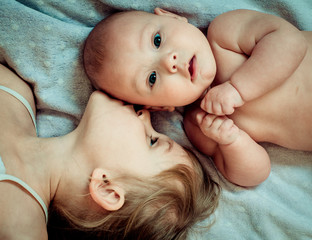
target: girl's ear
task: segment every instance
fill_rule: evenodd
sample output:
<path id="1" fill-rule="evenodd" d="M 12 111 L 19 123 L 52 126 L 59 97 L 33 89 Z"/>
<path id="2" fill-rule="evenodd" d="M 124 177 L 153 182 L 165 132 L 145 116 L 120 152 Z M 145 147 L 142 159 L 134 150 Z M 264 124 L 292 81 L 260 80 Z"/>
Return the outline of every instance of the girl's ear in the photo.
<path id="1" fill-rule="evenodd" d="M 118 210 L 124 205 L 125 199 L 125 193 L 124 189 L 107 179 L 105 170 L 100 168 L 95 168 L 92 174 L 91 181 L 89 185 L 89 188 L 90 194 L 93 200 L 100 206 L 105 209 L 109 211 L 114 211 Z"/>
<path id="2" fill-rule="evenodd" d="M 155 14 L 161 16 L 167 16 L 172 17 L 176 19 L 180 20 L 184 22 L 188 22 L 187 18 L 181 16 L 165 10 L 160 8 L 155 8 L 154 11 Z"/>

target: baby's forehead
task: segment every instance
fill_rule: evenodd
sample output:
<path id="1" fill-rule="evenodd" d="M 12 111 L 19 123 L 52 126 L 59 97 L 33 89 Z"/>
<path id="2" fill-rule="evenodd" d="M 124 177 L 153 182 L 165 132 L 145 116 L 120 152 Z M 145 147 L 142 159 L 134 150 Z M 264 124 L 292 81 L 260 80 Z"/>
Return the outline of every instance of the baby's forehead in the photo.
<path id="1" fill-rule="evenodd" d="M 115 20 L 114 22 L 119 25 L 128 25 L 133 24 L 140 25 L 146 23 L 147 19 L 148 21 L 152 21 L 157 15 L 154 14 L 149 12 L 139 11 L 127 11 L 123 12 L 117 13 L 114 20 Z"/>
<path id="2" fill-rule="evenodd" d="M 121 12 L 120 15 L 120 17 L 135 17 L 133 18 L 142 17 L 151 17 L 156 15 L 154 14 L 149 12 L 143 11 L 124 11 L 126 12 Z"/>

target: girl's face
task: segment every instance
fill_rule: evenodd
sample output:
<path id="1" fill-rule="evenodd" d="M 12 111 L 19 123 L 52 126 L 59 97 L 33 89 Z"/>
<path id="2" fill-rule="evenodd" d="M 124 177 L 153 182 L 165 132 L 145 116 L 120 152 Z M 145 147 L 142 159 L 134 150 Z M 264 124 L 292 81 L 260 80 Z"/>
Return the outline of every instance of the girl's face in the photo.
<path id="1" fill-rule="evenodd" d="M 150 115 L 147 110 L 142 110 L 136 113 L 132 105 L 126 105 L 121 101 L 113 99 L 101 92 L 97 91 L 91 95 L 84 117 L 87 121 L 87 125 L 86 136 L 84 136 L 84 142 L 94 155 L 97 160 L 107 169 L 112 169 L 123 174 L 134 174 L 134 176 L 148 177 L 153 176 L 180 163 L 191 165 L 190 161 L 187 154 L 182 147 L 165 135 L 159 133 L 154 130 L 151 124 Z"/>

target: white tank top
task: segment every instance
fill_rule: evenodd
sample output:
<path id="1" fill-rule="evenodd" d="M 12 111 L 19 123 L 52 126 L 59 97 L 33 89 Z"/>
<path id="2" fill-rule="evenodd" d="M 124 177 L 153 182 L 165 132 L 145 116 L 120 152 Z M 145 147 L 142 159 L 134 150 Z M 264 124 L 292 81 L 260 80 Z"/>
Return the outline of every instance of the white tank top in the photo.
<path id="1" fill-rule="evenodd" d="M 17 184 L 27 191 L 30 195 L 34 197 L 34 198 L 38 203 L 41 207 L 45 215 L 46 220 L 46 224 L 48 220 L 48 212 L 47 207 L 42 199 L 30 186 L 20 179 L 11 175 L 6 174 L 6 169 L 0 155 L 0 181 L 11 181 Z M 0 86 L 0 90 L 2 90 L 10 94 L 16 98 L 25 106 L 29 113 L 31 117 L 37 132 L 35 117 L 31 107 L 27 100 L 21 95 L 15 91 L 9 88 L 2 86 Z"/>

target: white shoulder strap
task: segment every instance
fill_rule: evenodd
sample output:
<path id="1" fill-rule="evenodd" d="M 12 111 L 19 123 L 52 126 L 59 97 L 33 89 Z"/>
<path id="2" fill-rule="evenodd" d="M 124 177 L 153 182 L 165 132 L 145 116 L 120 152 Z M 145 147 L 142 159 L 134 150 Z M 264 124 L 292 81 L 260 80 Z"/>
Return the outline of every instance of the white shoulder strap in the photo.
<path id="1" fill-rule="evenodd" d="M 29 103 L 24 97 L 15 91 L 11 89 L 4 86 L 0 86 L 0 90 L 2 90 L 10 94 L 16 98 L 25 106 L 29 113 L 32 119 L 34 125 L 36 129 L 36 133 L 37 132 L 37 128 L 36 123 L 35 116 Z"/>
<path id="2" fill-rule="evenodd" d="M 0 181 L 12 181 L 16 183 L 22 187 L 32 195 L 39 204 L 44 212 L 46 220 L 46 224 L 48 220 L 48 211 L 46 206 L 44 202 L 40 196 L 27 184 L 23 181 L 13 176 L 6 174 L 6 170 L 0 155 Z"/>

